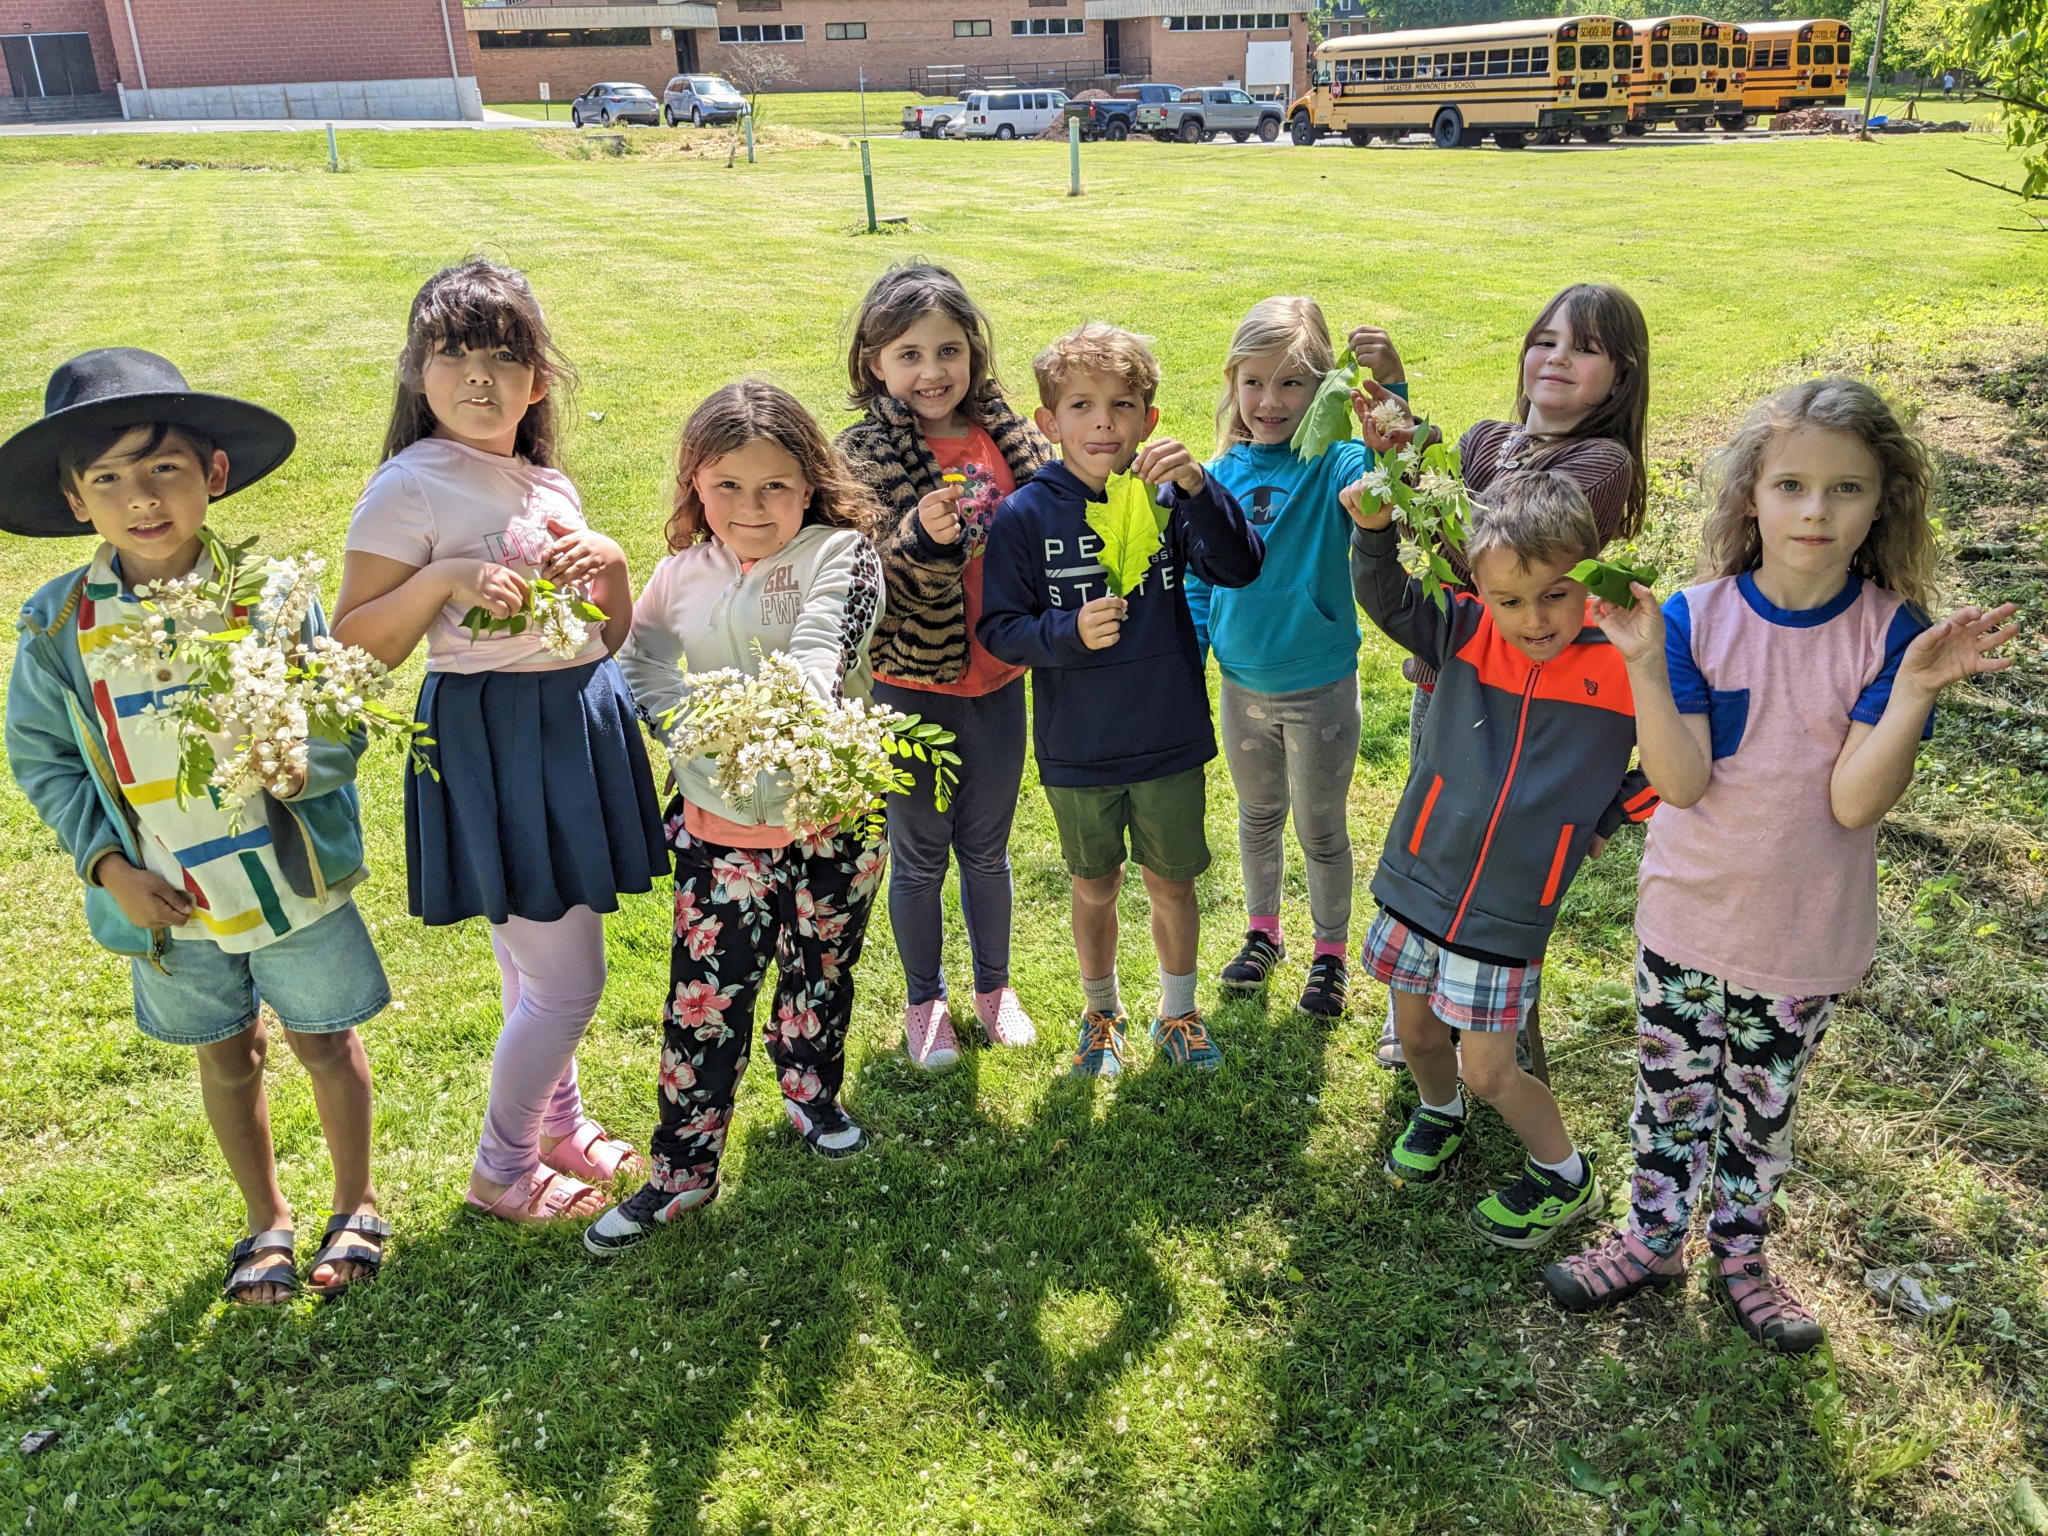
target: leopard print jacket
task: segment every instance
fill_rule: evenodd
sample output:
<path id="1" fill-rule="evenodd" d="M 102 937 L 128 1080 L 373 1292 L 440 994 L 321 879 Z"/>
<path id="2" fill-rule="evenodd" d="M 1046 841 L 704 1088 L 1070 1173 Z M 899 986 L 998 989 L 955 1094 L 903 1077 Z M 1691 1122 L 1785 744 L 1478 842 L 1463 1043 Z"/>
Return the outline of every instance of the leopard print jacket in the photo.
<path id="1" fill-rule="evenodd" d="M 978 530 L 948 546 L 926 537 L 915 512 L 920 498 L 942 485 L 941 473 L 908 407 L 890 396 L 877 396 L 863 419 L 841 433 L 836 443 L 854 473 L 875 492 L 885 511 L 874 536 L 886 579 L 886 605 L 872 645 L 872 665 L 876 673 L 918 684 L 950 684 L 965 675 L 968 659 L 962 576 L 966 560 L 984 535 Z M 989 434 L 1020 487 L 1054 458 L 1054 449 L 1034 425 L 1008 405 L 997 382 L 990 379 L 967 401 L 966 414 Z"/>

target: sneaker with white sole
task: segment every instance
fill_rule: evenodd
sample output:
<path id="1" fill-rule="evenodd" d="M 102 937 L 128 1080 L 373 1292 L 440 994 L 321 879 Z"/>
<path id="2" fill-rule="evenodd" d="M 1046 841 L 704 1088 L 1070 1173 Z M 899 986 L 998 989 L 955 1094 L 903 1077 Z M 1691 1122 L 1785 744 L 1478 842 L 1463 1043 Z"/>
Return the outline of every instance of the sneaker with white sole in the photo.
<path id="1" fill-rule="evenodd" d="M 909 1005 L 905 1010 L 904 1025 L 907 1053 L 912 1064 L 926 1071 L 943 1071 L 957 1064 L 960 1058 L 960 1049 L 946 999 L 940 998 L 929 1002 Z"/>
<path id="2" fill-rule="evenodd" d="M 678 1192 L 663 1191 L 650 1180 L 634 1194 L 611 1208 L 585 1229 L 582 1240 L 587 1252 L 599 1259 L 609 1259 L 649 1239 L 658 1226 L 665 1225 L 684 1213 L 708 1204 L 717 1196 L 718 1186 L 715 1179 L 709 1184 Z"/>
<path id="3" fill-rule="evenodd" d="M 985 1032 L 990 1045 L 1015 1048 L 1028 1047 L 1036 1042 L 1037 1037 L 1034 1023 L 1022 1008 L 1014 990 L 1005 986 L 992 992 L 974 992 L 973 997 L 975 1012 Z"/>

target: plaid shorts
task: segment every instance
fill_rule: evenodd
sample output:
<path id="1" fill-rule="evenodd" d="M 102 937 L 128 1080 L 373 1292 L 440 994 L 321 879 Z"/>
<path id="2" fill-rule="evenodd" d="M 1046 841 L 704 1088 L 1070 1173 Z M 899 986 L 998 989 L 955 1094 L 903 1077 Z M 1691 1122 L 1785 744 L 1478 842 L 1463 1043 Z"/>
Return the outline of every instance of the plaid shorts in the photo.
<path id="1" fill-rule="evenodd" d="M 1517 1031 L 1539 996 L 1542 957 L 1520 966 L 1504 966 L 1453 953 L 1413 930 L 1383 908 L 1371 924 L 1361 952 L 1361 964 L 1374 979 L 1396 990 L 1427 996 L 1437 1017 L 1454 1028 L 1483 1032 Z"/>

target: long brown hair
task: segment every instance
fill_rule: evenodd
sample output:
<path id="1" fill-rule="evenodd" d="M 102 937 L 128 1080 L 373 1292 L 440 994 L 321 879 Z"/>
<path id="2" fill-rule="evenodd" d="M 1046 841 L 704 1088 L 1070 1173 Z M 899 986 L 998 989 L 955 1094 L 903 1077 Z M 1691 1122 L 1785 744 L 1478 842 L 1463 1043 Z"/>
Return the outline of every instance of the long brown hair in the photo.
<path id="1" fill-rule="evenodd" d="M 517 430 L 514 451 L 539 467 L 553 467 L 559 450 L 557 395 L 573 383 L 574 373 L 554 344 L 540 306 L 524 273 L 479 256 L 440 270 L 421 287 L 412 303 L 405 346 L 400 356 L 395 400 L 381 455 L 386 461 L 413 444 L 434 435 L 437 421 L 420 385 L 426 364 L 436 350 L 451 343 L 467 348 L 504 348 L 549 384 L 549 394 L 528 406 Z"/>
<path id="2" fill-rule="evenodd" d="M 789 393 L 763 380 L 747 379 L 722 387 L 704 400 L 684 423 L 679 439 L 671 515 L 665 530 L 670 551 L 680 551 L 708 537 L 703 506 L 694 484 L 696 474 L 707 464 L 765 438 L 793 457 L 813 493 L 802 522 L 869 532 L 880 510 L 872 492 L 853 475 L 807 409 Z"/>
<path id="3" fill-rule="evenodd" d="M 1335 354 L 1326 320 L 1319 306 L 1311 298 L 1278 296 L 1256 302 L 1234 333 L 1224 360 L 1224 391 L 1217 408 L 1217 454 L 1227 453 L 1234 445 L 1251 440 L 1251 433 L 1239 410 L 1237 395 L 1237 370 L 1247 358 L 1278 352 L 1284 353 L 1289 364 L 1313 375 L 1317 381 L 1335 365 Z"/>
<path id="4" fill-rule="evenodd" d="M 1616 537 L 1627 540 L 1640 533 L 1647 515 L 1647 416 L 1649 396 L 1649 341 L 1646 321 L 1638 304 L 1623 289 L 1605 284 L 1574 284 L 1561 291 L 1546 305 L 1529 328 L 1516 359 L 1514 421 L 1526 424 L 1530 405 L 1522 384 L 1522 368 L 1537 335 L 1562 320 L 1574 337 L 1595 341 L 1615 364 L 1615 383 L 1609 395 L 1561 438 L 1566 441 L 1605 438 L 1620 444 L 1631 457 L 1631 483 Z"/>
<path id="5" fill-rule="evenodd" d="M 1881 480 L 1877 517 L 1849 564 L 1853 572 L 1904 598 L 1924 615 L 1938 600 L 1936 580 L 1937 542 L 1931 519 L 1935 485 L 1934 464 L 1925 446 L 1907 430 L 1879 393 L 1864 382 L 1836 376 L 1810 380 L 1769 397 L 1753 409 L 1733 437 L 1715 456 L 1716 500 L 1702 527 L 1701 580 L 1757 570 L 1762 558 L 1762 539 L 1755 514 L 1754 491 L 1771 441 L 1780 433 L 1807 426 L 1844 433 L 1862 441 L 1879 461 Z"/>
<path id="6" fill-rule="evenodd" d="M 927 315 L 937 313 L 958 324 L 968 339 L 970 375 L 967 399 L 971 400 L 994 371 L 991 328 L 987 317 L 952 271 L 919 258 L 891 267 L 868 290 L 855 317 L 848 356 L 849 405 L 863 411 L 886 391 L 871 367 L 884 349 Z"/>

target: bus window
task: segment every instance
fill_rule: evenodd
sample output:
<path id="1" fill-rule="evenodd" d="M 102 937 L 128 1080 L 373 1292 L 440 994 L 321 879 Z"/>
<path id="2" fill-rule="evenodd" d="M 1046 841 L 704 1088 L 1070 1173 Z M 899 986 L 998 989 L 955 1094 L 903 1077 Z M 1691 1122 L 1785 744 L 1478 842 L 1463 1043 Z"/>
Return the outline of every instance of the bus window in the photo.
<path id="1" fill-rule="evenodd" d="M 1830 45 L 1816 45 L 1814 51 L 1814 62 L 1822 66 L 1834 63 L 1834 48 Z"/>
<path id="2" fill-rule="evenodd" d="M 1669 56 L 1669 51 L 1666 45 L 1661 43 L 1652 43 L 1649 48 L 1649 68 L 1658 69 L 1667 67 Z"/>
<path id="3" fill-rule="evenodd" d="M 1548 74 L 1548 46 L 1532 49 L 1531 72 L 1538 74 Z"/>
<path id="4" fill-rule="evenodd" d="M 1624 43 L 1615 46 L 1614 55 L 1614 68 L 1618 70 L 1628 70 L 1633 67 L 1635 56 L 1631 45 Z"/>
<path id="5" fill-rule="evenodd" d="M 1808 45 L 1802 44 L 1797 47 L 1797 63 L 1801 66 L 1809 66 L 1811 50 Z"/>
<path id="6" fill-rule="evenodd" d="M 1449 78 L 1456 79 L 1463 79 L 1466 74 L 1466 52 L 1455 52 L 1450 57 Z"/>
<path id="7" fill-rule="evenodd" d="M 1778 43 L 1775 48 L 1774 56 L 1770 67 L 1781 69 L 1789 67 L 1789 45 L 1784 43 Z"/>
<path id="8" fill-rule="evenodd" d="M 1507 75 L 1509 65 L 1509 49 L 1489 49 L 1487 71 L 1490 76 Z"/>
<path id="9" fill-rule="evenodd" d="M 1449 53 L 1439 53 L 1435 55 L 1433 67 L 1433 77 L 1439 79 L 1448 78 L 1449 68 Z"/>
<path id="10" fill-rule="evenodd" d="M 1569 44 L 1561 44 L 1557 50 L 1557 69 L 1561 72 L 1569 72 L 1576 69 L 1576 48 Z"/>
<path id="11" fill-rule="evenodd" d="M 1582 70 L 1592 72 L 1606 70 L 1609 66 L 1609 49 L 1607 45 L 1587 44 L 1580 48 Z"/>
<path id="12" fill-rule="evenodd" d="M 1672 63 L 1674 67 L 1696 67 L 1699 63 L 1699 45 L 1692 43 L 1677 43 L 1672 46 Z M 1653 48 L 1653 65 L 1655 51 Z"/>
<path id="13" fill-rule="evenodd" d="M 1412 80 L 1414 76 L 1414 56 L 1404 56 L 1399 59 L 1399 73 L 1398 78 L 1402 80 Z"/>
<path id="14" fill-rule="evenodd" d="M 1526 47 L 1516 48 L 1511 51 L 1510 73 L 1514 75 L 1526 75 L 1529 71 L 1529 51 Z"/>
<path id="15" fill-rule="evenodd" d="M 1746 47 L 1738 46 L 1734 49 L 1733 67 L 1746 69 L 1748 61 L 1748 51 Z"/>

